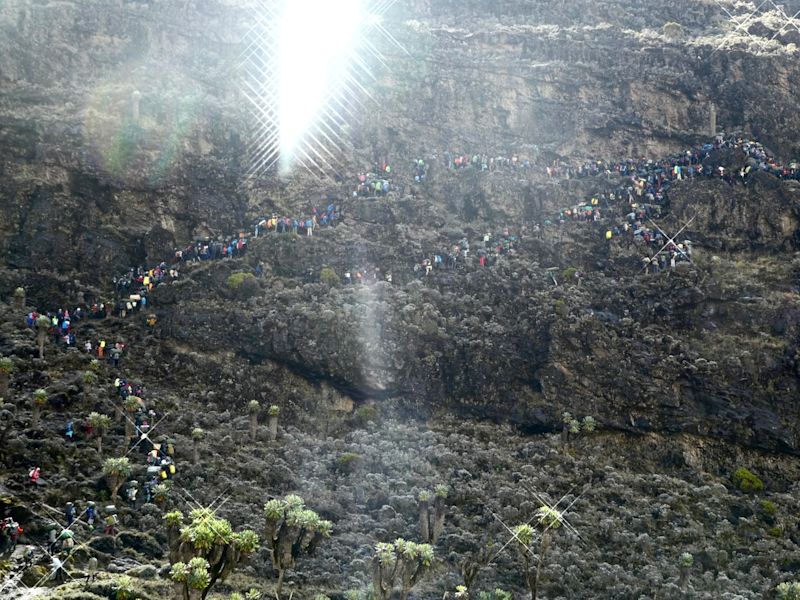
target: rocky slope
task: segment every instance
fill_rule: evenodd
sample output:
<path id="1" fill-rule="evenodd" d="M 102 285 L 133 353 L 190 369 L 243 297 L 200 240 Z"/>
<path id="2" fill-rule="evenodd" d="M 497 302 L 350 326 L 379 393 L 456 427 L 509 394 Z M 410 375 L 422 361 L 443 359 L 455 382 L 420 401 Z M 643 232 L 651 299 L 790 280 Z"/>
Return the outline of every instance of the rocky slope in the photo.
<path id="1" fill-rule="evenodd" d="M 148 401 L 166 418 L 158 433 L 176 441 L 179 475 L 166 507 L 122 508 L 123 533 L 114 539 L 79 530 L 92 552 L 80 551 L 69 567 L 76 575 L 93 552 L 106 572 L 97 584 L 62 586 L 60 598 L 109 598 L 118 573 L 134 575 L 141 597 L 166 598 L 164 511 L 226 498 L 221 514 L 237 525 L 264 529 L 260 506 L 270 497 L 296 492 L 335 526 L 332 539 L 290 573 L 298 597 L 361 598 L 368 590 L 373 545 L 398 537 L 419 538 L 417 494 L 440 483 L 449 484 L 448 515 L 432 573 L 414 589 L 415 598 L 437 598 L 462 583 L 464 566 L 480 567 L 474 590 L 503 588 L 525 598 L 521 559 L 505 527 L 527 522 L 542 502 L 564 501 L 571 526 L 554 534 L 539 596 L 549 598 L 761 598 L 797 575 L 798 386 L 800 375 L 800 183 L 755 171 L 745 187 L 709 177 L 674 181 L 659 225 L 695 241 L 694 263 L 651 276 L 640 273 L 643 248 L 624 235 L 605 240 L 605 231 L 626 218 L 623 204 L 604 207 L 602 221 L 542 225 L 565 208 L 626 184 L 620 176 L 547 177 L 544 164 L 644 156 L 657 160 L 710 140 L 712 102 L 717 129 L 757 135 L 784 165 L 799 155 L 797 30 L 766 9 L 737 32 L 718 2 L 689 3 L 404 1 L 393 4 L 383 23 L 409 52 L 383 47 L 390 67 L 370 87 L 376 99 L 352 125 L 336 176 L 322 180 L 302 172 L 284 180 L 270 173 L 247 180 L 249 120 L 236 68 L 254 5 L 243 0 L 203 2 L 40 2 L 8 0 L 0 8 L 0 138 L 0 319 L 0 355 L 12 357 L 14 368 L 3 414 L 2 515 L 12 514 L 26 526 L 24 541 L 43 544 L 52 507 L 108 497 L 93 439 L 64 445 L 63 423 L 97 410 L 112 414 L 113 378 L 120 373 L 146 384 Z M 343 207 L 343 224 L 309 238 L 271 233 L 254 240 L 245 258 L 185 266 L 178 283 L 155 288 L 151 306 L 159 321 L 152 331 L 141 316 L 81 323 L 79 339 L 122 339 L 129 346 L 120 371 L 102 366 L 97 387 L 83 394 L 80 382 L 89 357 L 48 347 L 43 362 L 11 296 L 20 284 L 28 293 L 26 311 L 112 299 L 110 278 L 132 265 L 157 263 L 191 240 L 233 233 L 264 215 L 305 213 L 324 194 Z M 376 199 L 350 197 L 356 175 L 381 159 L 392 162 L 401 191 Z M 275 580 L 264 549 L 217 591 L 272 590 Z M 532 169 L 450 170 L 444 152 L 520 157 L 534 162 Z M 470 259 L 454 271 L 415 272 L 412 265 L 464 239 L 472 243 Z M 249 400 L 281 406 L 280 435 L 273 443 L 262 421 L 256 441 L 247 439 Z M 498 240 L 507 226 L 518 239 L 515 252 L 482 269 L 475 254 L 486 231 Z M 326 267 L 340 278 L 347 271 L 392 273 L 392 281 L 346 286 L 322 276 Z M 600 430 L 564 439 L 562 413 L 595 417 Z M 746 494 L 731 477 L 742 466 L 762 477 L 765 491 Z M 32 427 L 31 398 L 38 387 L 49 392 L 42 427 Z M 228 277 L 262 264 L 265 275 L 253 284 L 234 290 Z M 706 166 L 744 167 L 744 153 L 713 152 Z M 123 448 L 123 426 L 118 420 L 108 437 L 106 456 Z M 191 465 L 193 427 L 204 428 L 200 465 Z M 430 164 L 426 182 L 414 182 L 411 162 L 422 156 Z M 27 470 L 41 464 L 48 486 L 25 486 Z M 30 587 L 47 571 L 41 564 L 24 576 Z M 691 567 L 679 566 L 684 551 L 695 556 Z M 133 477 L 144 480 L 139 457 Z"/>

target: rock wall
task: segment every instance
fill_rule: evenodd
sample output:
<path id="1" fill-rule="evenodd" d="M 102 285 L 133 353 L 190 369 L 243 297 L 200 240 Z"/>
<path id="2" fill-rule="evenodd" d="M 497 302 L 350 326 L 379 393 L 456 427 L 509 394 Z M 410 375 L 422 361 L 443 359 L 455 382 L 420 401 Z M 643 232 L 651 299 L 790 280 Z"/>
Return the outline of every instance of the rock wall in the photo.
<path id="1" fill-rule="evenodd" d="M 0 7 L 1 49 L 7 58 L 0 67 L 0 197 L 0 244 L 6 264 L 25 268 L 56 267 L 91 274 L 156 255 L 178 241 L 232 229 L 274 205 L 274 181 L 244 182 L 252 120 L 241 92 L 239 64 L 254 5 L 244 0 L 201 2 L 41 2 L 10 0 Z M 719 130 L 747 127 L 783 156 L 796 152 L 800 120 L 794 107 L 798 76 L 795 27 L 779 28 L 767 18 L 752 21 L 763 28 L 737 39 L 717 3 L 662 3 L 580 2 L 568 6 L 542 2 L 476 3 L 407 1 L 394 4 L 383 23 L 408 53 L 377 37 L 389 66 L 370 87 L 375 98 L 352 126 L 352 144 L 341 159 L 341 172 L 356 171 L 382 155 L 399 163 L 419 154 L 444 150 L 592 156 L 658 156 L 709 136 L 710 103 L 714 103 Z M 667 36 L 661 28 L 668 20 L 680 23 L 681 35 Z M 284 201 L 295 206 L 303 200 L 291 193 Z M 300 178 L 291 189 L 309 185 Z M 492 198 L 499 205 L 510 199 Z"/>
<path id="2" fill-rule="evenodd" d="M 271 278 L 261 303 L 223 296 L 228 268 L 209 268 L 209 280 L 163 292 L 165 332 L 203 348 L 223 349 L 235 334 L 235 352 L 256 362 L 270 359 L 357 398 L 396 397 L 426 407 L 444 398 L 458 408 L 488 416 L 505 415 L 530 428 L 557 428 L 562 409 L 589 409 L 613 427 L 708 432 L 765 447 L 795 450 L 797 433 L 785 401 L 797 388 L 790 322 L 763 347 L 747 350 L 771 366 L 746 381 L 732 382 L 739 365 L 708 367 L 713 357 L 684 350 L 698 345 L 710 315 L 728 315 L 715 325 L 734 338 L 771 326 L 777 316 L 759 305 L 747 332 L 730 316 L 741 297 L 720 276 L 701 282 L 696 271 L 651 285 L 627 279 L 640 263 L 636 247 L 602 243 L 596 226 L 567 227 L 550 239 L 523 239 L 523 256 L 492 271 L 438 277 L 432 289 L 416 281 L 408 266 L 422 255 L 488 228 L 540 220 L 591 191 L 595 181 L 551 181 L 532 172 L 452 175 L 438 161 L 443 150 L 511 154 L 533 159 L 662 155 L 709 138 L 711 103 L 720 129 L 749 128 L 784 158 L 796 150 L 800 119 L 794 105 L 799 70 L 793 30 L 773 32 L 769 20 L 755 19 L 765 29 L 742 41 L 732 37 L 717 3 L 658 3 L 578 2 L 567 6 L 541 2 L 397 2 L 383 21 L 405 50 L 382 41 L 389 67 L 370 87 L 376 101 L 359 114 L 340 164 L 342 180 L 320 181 L 307 176 L 246 178 L 249 119 L 237 69 L 252 10 L 249 2 L 40 2 L 12 0 L 0 7 L 1 49 L 9 59 L 0 66 L 0 245 L 5 265 L 17 270 L 2 279 L 6 292 L 25 279 L 25 270 L 54 271 L 71 281 L 67 289 L 103 282 L 128 265 L 165 259 L 179 242 L 231 232 L 267 211 L 301 211 L 325 191 L 344 199 L 346 225 L 322 240 L 270 239 L 258 244 L 253 259 L 265 263 Z M 690 233 L 708 251 L 777 253 L 798 249 L 798 186 L 764 175 L 744 189 L 706 182 L 676 187 L 670 225 L 696 217 Z M 391 204 L 348 198 L 352 175 L 383 158 L 394 161 L 407 192 Z M 341 273 L 361 265 L 396 273 L 395 285 L 340 291 L 301 284 L 325 265 Z M 546 266 L 577 267 L 592 274 L 591 289 L 549 290 Z M 733 433 L 738 415 L 717 406 L 722 401 L 736 404 L 762 384 L 775 391 L 758 391 L 746 433 Z M 791 289 L 791 277 L 782 270 L 770 281 L 757 274 L 752 297 L 768 298 Z M 408 162 L 425 155 L 433 165 L 426 187 L 408 180 Z M 38 283 L 30 297 L 44 299 L 56 284 Z M 679 22 L 679 33 L 663 28 L 667 21 Z"/>

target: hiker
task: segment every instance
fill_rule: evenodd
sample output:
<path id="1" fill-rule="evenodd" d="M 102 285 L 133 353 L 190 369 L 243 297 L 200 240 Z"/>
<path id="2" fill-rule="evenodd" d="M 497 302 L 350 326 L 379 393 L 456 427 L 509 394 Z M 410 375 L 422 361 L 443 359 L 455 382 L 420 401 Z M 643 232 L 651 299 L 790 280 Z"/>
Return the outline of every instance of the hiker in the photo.
<path id="1" fill-rule="evenodd" d="M 176 472 L 176 468 L 173 459 L 167 456 L 167 457 L 162 458 L 160 465 L 161 467 L 161 472 L 160 476 L 162 480 L 172 479 Z"/>
<path id="2" fill-rule="evenodd" d="M 95 502 L 89 501 L 87 507 L 85 511 L 87 524 L 93 531 L 95 523 L 97 514 L 96 513 Z"/>
<path id="3" fill-rule="evenodd" d="M 57 531 L 58 525 L 52 522 L 48 528 L 48 553 L 51 554 L 55 553 L 57 542 Z"/>
<path id="4" fill-rule="evenodd" d="M 65 510 L 65 517 L 68 528 L 72 525 L 76 519 L 77 512 L 73 502 L 67 502 Z"/>
<path id="5" fill-rule="evenodd" d="M 66 582 L 67 575 L 63 567 L 63 563 L 57 555 L 53 555 L 51 558 L 51 564 L 52 568 L 51 575 L 54 579 L 57 584 L 62 584 Z"/>
<path id="6" fill-rule="evenodd" d="M 8 551 L 13 554 L 16 547 L 17 541 L 19 536 L 23 530 L 15 520 L 11 517 L 6 517 L 0 524 L 0 553 L 5 552 L 6 550 L 6 546 L 8 546 Z"/>
<path id="7" fill-rule="evenodd" d="M 157 479 L 153 478 L 152 480 L 148 481 L 144 484 L 145 496 L 145 504 L 148 504 L 152 503 L 154 495 L 154 487 L 158 484 Z"/>
<path id="8" fill-rule="evenodd" d="M 39 483 L 40 475 L 40 467 L 36 466 L 29 472 L 30 483 L 36 485 Z"/>
<path id="9" fill-rule="evenodd" d="M 104 520 L 105 525 L 104 530 L 104 534 L 114 536 L 118 533 L 115 528 L 118 522 L 114 507 L 111 507 L 114 511 L 109 513 Z"/>
<path id="10" fill-rule="evenodd" d="M 34 549 L 29 547 L 24 554 L 24 560 L 23 569 L 29 569 L 33 565 L 34 559 Z"/>
<path id="11" fill-rule="evenodd" d="M 64 551 L 67 558 L 70 556 L 74 548 L 75 543 L 74 540 L 74 533 L 68 529 L 64 529 L 60 534 L 58 539 L 61 543 L 61 549 Z"/>
<path id="12" fill-rule="evenodd" d="M 131 481 L 127 490 L 127 499 L 132 508 L 135 508 L 138 492 L 138 481 L 134 480 Z"/>
<path id="13" fill-rule="evenodd" d="M 74 424 L 71 418 L 67 420 L 65 428 L 65 435 L 68 441 L 72 441 L 74 436 Z"/>
<path id="14" fill-rule="evenodd" d="M 119 366 L 119 362 L 121 358 L 122 354 L 122 350 L 117 343 L 110 351 L 110 359 L 112 364 L 115 368 Z"/>
<path id="15" fill-rule="evenodd" d="M 89 558 L 87 565 L 87 571 L 86 582 L 87 584 L 94 581 L 96 577 L 97 569 L 98 565 L 98 561 L 96 557 L 93 556 Z"/>

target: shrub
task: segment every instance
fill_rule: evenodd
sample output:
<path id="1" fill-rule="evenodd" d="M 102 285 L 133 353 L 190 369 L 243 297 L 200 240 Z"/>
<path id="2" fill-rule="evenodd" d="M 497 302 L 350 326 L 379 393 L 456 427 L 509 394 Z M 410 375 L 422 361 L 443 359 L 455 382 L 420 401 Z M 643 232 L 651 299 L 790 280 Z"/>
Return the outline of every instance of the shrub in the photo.
<path id="1" fill-rule="evenodd" d="M 783 536 L 784 532 L 784 530 L 782 526 L 775 526 L 768 529 L 767 532 L 771 537 L 779 538 Z"/>
<path id="2" fill-rule="evenodd" d="M 252 588 L 243 595 L 237 592 L 232 593 L 229 600 L 261 600 L 262 596 L 261 592 L 254 588 Z"/>
<path id="3" fill-rule="evenodd" d="M 13 362 L 10 358 L 6 357 L 2 357 L 0 360 L 0 373 L 9 374 L 13 371 Z"/>
<path id="4" fill-rule="evenodd" d="M 378 410 L 374 405 L 369 404 L 359 407 L 355 412 L 355 417 L 357 421 L 363 424 L 373 421 L 377 420 L 377 416 Z"/>
<path id="5" fill-rule="evenodd" d="M 778 585 L 776 588 L 777 597 L 781 600 L 800 600 L 800 583 L 796 582 L 785 582 Z"/>
<path id="6" fill-rule="evenodd" d="M 280 411 L 280 407 L 276 405 L 271 405 L 268 410 L 268 416 L 273 417 L 275 417 L 279 415 Z"/>
<path id="7" fill-rule="evenodd" d="M 682 38 L 684 34 L 683 27 L 679 24 L 675 22 L 667 22 L 662 26 L 662 31 L 665 36 L 670 39 L 678 39 Z"/>
<path id="8" fill-rule="evenodd" d="M 170 494 L 171 489 L 171 485 L 172 485 L 170 481 L 165 481 L 156 485 L 153 489 L 153 499 L 157 505 L 163 505 L 167 500 Z"/>
<path id="9" fill-rule="evenodd" d="M 339 277 L 333 268 L 325 266 L 321 269 L 320 276 L 320 282 L 321 282 L 331 287 L 339 286 L 340 281 Z"/>
<path id="10" fill-rule="evenodd" d="M 741 467 L 735 471 L 732 477 L 733 484 L 740 490 L 744 492 L 761 492 L 764 488 L 764 484 L 762 480 L 748 469 Z"/>
<path id="11" fill-rule="evenodd" d="M 774 502 L 767 500 L 763 500 L 760 504 L 762 511 L 768 515 L 772 516 L 777 512 L 777 508 Z"/>
<path id="12" fill-rule="evenodd" d="M 566 284 L 574 282 L 577 269 L 574 267 L 568 267 L 561 272 L 562 283 Z"/>
<path id="13" fill-rule="evenodd" d="M 479 597 L 478 595 L 479 600 L 513 600 L 513 595 L 509 592 L 500 589 L 496 589 L 492 592 L 480 592 Z"/>
<path id="14" fill-rule="evenodd" d="M 235 291 L 239 290 L 245 283 L 247 281 L 251 281 L 255 284 L 256 278 L 252 273 L 244 272 L 237 272 L 230 275 L 227 280 L 227 285 L 230 290 Z"/>
<path id="15" fill-rule="evenodd" d="M 41 407 L 47 404 L 48 399 L 48 395 L 45 390 L 40 388 L 34 392 L 34 404 Z"/>
<path id="16" fill-rule="evenodd" d="M 336 470 L 345 473 L 352 473 L 357 464 L 362 458 L 359 454 L 351 452 L 345 452 L 338 456 L 335 461 L 335 466 Z"/>
<path id="17" fill-rule="evenodd" d="M 116 580 L 113 584 L 113 596 L 114 600 L 131 600 L 137 596 L 135 589 L 135 586 L 131 577 L 124 575 L 116 579 Z"/>
<path id="18" fill-rule="evenodd" d="M 684 569 L 688 569 L 692 566 L 694 562 L 694 558 L 692 554 L 688 552 L 683 552 L 679 557 L 679 566 Z"/>
<path id="19" fill-rule="evenodd" d="M 592 433 L 596 430 L 597 424 L 595 420 L 592 416 L 585 416 L 582 422 L 581 426 L 582 430 L 588 433 Z"/>

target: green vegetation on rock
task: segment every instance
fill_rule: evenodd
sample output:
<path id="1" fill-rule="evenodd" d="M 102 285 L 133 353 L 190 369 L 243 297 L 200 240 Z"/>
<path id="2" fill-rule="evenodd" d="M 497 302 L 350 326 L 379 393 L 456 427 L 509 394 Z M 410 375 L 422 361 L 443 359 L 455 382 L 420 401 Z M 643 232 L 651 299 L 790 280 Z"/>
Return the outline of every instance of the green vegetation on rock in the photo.
<path id="1" fill-rule="evenodd" d="M 749 493 L 764 491 L 764 483 L 759 477 L 746 468 L 740 467 L 733 473 L 732 480 L 737 489 Z"/>

